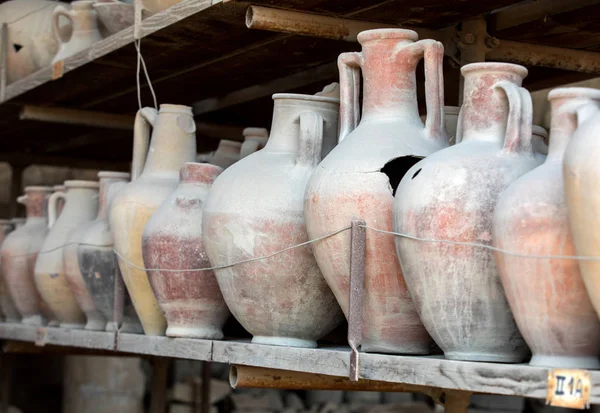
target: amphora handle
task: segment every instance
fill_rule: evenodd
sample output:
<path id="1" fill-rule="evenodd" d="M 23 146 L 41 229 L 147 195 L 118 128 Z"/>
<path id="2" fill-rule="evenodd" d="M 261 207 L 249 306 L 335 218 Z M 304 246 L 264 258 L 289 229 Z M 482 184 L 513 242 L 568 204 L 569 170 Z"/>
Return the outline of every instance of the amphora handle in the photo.
<path id="1" fill-rule="evenodd" d="M 62 198 L 66 202 L 66 194 L 63 192 L 55 192 L 49 197 L 48 202 L 48 228 L 52 228 L 56 222 L 57 218 L 57 212 L 58 210 L 57 205 L 57 201 Z"/>
<path id="2" fill-rule="evenodd" d="M 142 172 L 145 164 L 148 152 L 150 140 L 150 130 L 155 124 L 158 117 L 158 111 L 155 109 L 150 107 L 146 107 L 139 110 L 136 115 L 134 123 L 134 135 L 133 154 L 131 174 L 131 180 L 133 181 L 137 179 Z"/>
<path id="3" fill-rule="evenodd" d="M 338 65 L 340 81 L 340 128 L 339 132 L 338 143 L 340 142 L 357 127 L 360 120 L 360 109 L 359 105 L 360 87 L 360 71 L 363 59 L 361 52 L 350 52 L 341 54 L 338 58 Z"/>
<path id="4" fill-rule="evenodd" d="M 54 10 L 52 16 L 52 29 L 53 33 L 59 44 L 66 43 L 70 40 L 70 36 L 66 38 L 62 36 L 59 25 L 59 20 L 60 16 L 67 18 L 73 27 L 73 13 L 62 5 L 58 5 Z"/>
<path id="5" fill-rule="evenodd" d="M 508 102 L 509 109 L 504 140 L 504 150 L 508 152 L 519 153 L 528 153 L 533 155 L 532 142 L 532 128 L 533 108 L 531 96 L 527 90 L 510 81 L 502 80 L 495 85 L 495 87 L 501 89 L 505 92 Z"/>

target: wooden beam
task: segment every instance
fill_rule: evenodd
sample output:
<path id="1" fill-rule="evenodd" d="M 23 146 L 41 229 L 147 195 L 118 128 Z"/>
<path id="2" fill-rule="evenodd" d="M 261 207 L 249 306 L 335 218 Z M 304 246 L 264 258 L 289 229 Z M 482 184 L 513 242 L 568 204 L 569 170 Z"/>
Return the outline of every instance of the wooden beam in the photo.
<path id="1" fill-rule="evenodd" d="M 19 152 L 0 152 L 0 162 L 7 162 L 13 165 L 28 166 L 32 164 L 54 166 L 66 166 L 75 168 L 94 169 L 102 169 L 120 171 L 128 171 L 130 167 L 130 162 L 118 161 L 112 161 L 108 160 L 104 161 L 93 159 L 54 156 L 35 154 L 31 154 Z"/>
<path id="2" fill-rule="evenodd" d="M 285 92 L 323 81 L 338 81 L 338 71 L 337 62 L 333 62 L 290 75 L 235 91 L 222 96 L 205 99 L 192 104 L 193 111 L 195 115 L 199 115 L 227 108 L 239 104 L 250 102 L 254 100 L 270 96 L 276 93 Z"/>
<path id="3" fill-rule="evenodd" d="M 555 15 L 586 7 L 600 4 L 600 0 L 565 0 L 561 1 L 553 0 L 536 0 L 513 5 L 500 9 L 492 14 L 489 21 L 489 26 L 491 30 L 498 31 L 528 23 L 537 20 L 542 20 L 549 16 Z"/>
<path id="4" fill-rule="evenodd" d="M 93 111 L 81 110 L 58 107 L 49 107 L 29 105 L 24 105 L 20 114 L 20 120 L 31 120 L 55 123 L 78 125 L 102 128 L 129 130 L 133 129 L 134 116 L 122 115 Z"/>

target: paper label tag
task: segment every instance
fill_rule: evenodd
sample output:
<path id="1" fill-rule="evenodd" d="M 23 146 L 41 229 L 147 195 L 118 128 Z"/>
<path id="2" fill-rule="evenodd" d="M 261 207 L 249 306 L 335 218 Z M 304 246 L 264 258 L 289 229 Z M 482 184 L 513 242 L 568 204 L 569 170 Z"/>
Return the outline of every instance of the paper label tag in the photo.
<path id="1" fill-rule="evenodd" d="M 589 403 L 591 384 L 590 373 L 584 370 L 560 369 L 554 369 L 548 371 L 547 397 L 546 404 L 553 406 L 580 409 L 584 409 L 589 408 Z"/>
<path id="2" fill-rule="evenodd" d="M 63 75 L 63 60 L 60 60 L 52 65 L 52 80 L 60 79 Z"/>

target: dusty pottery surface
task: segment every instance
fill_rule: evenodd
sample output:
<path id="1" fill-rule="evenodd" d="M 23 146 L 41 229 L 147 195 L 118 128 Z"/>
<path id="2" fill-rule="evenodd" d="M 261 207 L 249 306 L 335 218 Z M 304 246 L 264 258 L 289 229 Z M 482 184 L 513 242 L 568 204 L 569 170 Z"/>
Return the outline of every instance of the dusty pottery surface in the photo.
<path id="1" fill-rule="evenodd" d="M 443 45 L 433 40 L 418 40 L 414 31 L 395 29 L 382 29 L 362 32 L 357 36 L 364 50 L 359 53 L 343 53 L 339 58 L 341 97 L 341 123 L 340 142 L 320 164 L 313 175 L 306 191 L 305 213 L 308 232 L 311 240 L 350 226 L 352 219 L 363 218 L 370 227 L 392 231 L 393 192 L 405 171 L 419 159 L 448 146 L 444 129 L 442 75 Z M 420 321 L 404 281 L 399 263 L 396 257 L 393 237 L 368 230 L 366 252 L 362 350 L 368 352 L 428 354 L 431 340 Z M 348 316 L 350 256 L 350 230 L 312 244 L 317 262 L 344 313 Z M 429 115 L 424 128 L 418 113 L 415 72 L 419 59 L 425 55 L 427 108 Z M 359 124 L 358 92 L 359 67 L 364 77 L 362 118 Z"/>
<path id="2" fill-rule="evenodd" d="M 460 107 L 454 106 L 444 106 L 444 113 L 445 127 L 448 138 L 449 144 L 452 145 L 456 143 L 456 136 L 458 120 L 460 111 Z M 427 115 L 423 115 L 420 117 L 423 122 L 426 122 Z"/>
<path id="3" fill-rule="evenodd" d="M 536 125 L 532 125 L 532 145 L 534 152 L 535 156 L 542 160 L 542 162 L 546 160 L 548 153 L 549 148 L 548 143 L 549 140 L 548 133 L 543 127 Z"/>
<path id="4" fill-rule="evenodd" d="M 162 104 L 159 112 L 151 108 L 145 108 L 138 111 L 134 127 L 134 144 L 132 168 L 132 182 L 123 187 L 116 196 L 110 208 L 109 220 L 114 239 L 115 248 L 120 255 L 138 267 L 144 268 L 142 253 L 142 232 L 149 218 L 176 188 L 178 184 L 180 167 L 186 162 L 193 162 L 196 155 L 195 125 L 191 110 L 188 106 Z M 146 271 L 135 267 L 119 257 L 119 264 L 125 283 L 142 324 L 147 335 L 165 335 L 166 322 L 150 285 Z M 153 127 L 152 139 L 149 143 L 151 126 Z"/>
<path id="5" fill-rule="evenodd" d="M 98 16 L 93 7 L 94 1 L 80 0 L 70 2 L 71 8 L 70 10 L 61 5 L 57 6 L 54 10 L 52 17 L 53 30 L 57 39 L 61 39 L 58 51 L 52 60 L 52 64 L 65 59 L 79 52 L 88 48 L 96 42 L 103 39 L 98 26 Z M 58 23 L 61 16 L 67 18 L 72 24 L 72 32 L 70 36 L 65 36 L 59 29 Z"/>
<path id="6" fill-rule="evenodd" d="M 34 268 L 37 257 L 48 232 L 47 219 L 47 199 L 52 191 L 52 187 L 40 186 L 29 186 L 25 188 L 25 195 L 18 198 L 19 202 L 25 205 L 27 217 L 24 225 L 18 228 L 12 233 L 8 235 L 0 251 L 3 277 L 6 282 L 7 288 L 20 315 L 23 323 L 41 326 L 47 318 L 53 318 L 48 311 L 44 314 L 43 309 L 48 307 L 42 302 L 34 280 Z"/>
<path id="7" fill-rule="evenodd" d="M 600 90 L 579 87 L 582 99 L 566 108 L 577 115 L 578 128 L 573 135 L 565 153 L 563 167 L 565 192 L 567 201 L 569 220 L 577 256 L 600 257 L 600 234 L 597 230 L 600 220 L 598 213 L 600 209 L 600 167 L 598 161 L 600 154 L 600 142 L 598 138 L 600 131 L 600 106 L 597 102 L 600 98 Z M 600 280 L 598 276 L 600 269 L 600 261 L 580 260 L 579 266 L 588 294 L 595 309 L 600 316 Z"/>
<path id="8" fill-rule="evenodd" d="M 524 258 L 496 252 L 495 256 L 505 293 L 518 326 L 533 354 L 530 365 L 558 368 L 600 368 L 600 323 L 589 299 L 576 260 Z M 549 93 L 552 112 L 550 147 L 547 159 L 543 164 L 514 181 L 500 196 L 494 212 L 493 243 L 496 247 L 521 254 L 544 256 L 571 256 L 576 255 L 568 219 L 568 213 L 563 181 L 563 158 L 568 143 L 577 126 L 576 119 L 572 114 L 561 110 L 566 105 L 573 101 L 593 97 L 577 88 L 558 88 Z M 595 91 L 597 102 L 600 103 L 600 91 Z"/>
<path id="9" fill-rule="evenodd" d="M 70 328 L 84 328 L 86 317 L 77 301 L 77 296 L 82 296 L 85 289 L 79 273 L 79 280 L 67 276 L 67 270 L 72 269 L 74 265 L 66 261 L 70 256 L 65 257 L 65 252 L 70 248 L 78 245 L 66 245 L 77 240 L 70 240 L 72 232 L 91 220 L 96 216 L 98 208 L 98 182 L 77 180 L 65 181 L 66 193 L 57 192 L 50 197 L 48 205 L 49 225 L 50 230 L 39 253 L 35 266 L 35 283 L 40 294 L 60 323 L 61 327 Z M 65 197 L 65 206 L 60 216 L 56 219 L 56 199 Z"/>
<path id="10" fill-rule="evenodd" d="M 114 0 L 115 1 L 103 2 L 98 2 L 94 3 L 93 7 L 98 16 L 100 31 L 104 37 L 117 33 L 134 24 L 134 5 L 131 3 L 126 3 Z"/>
<path id="11" fill-rule="evenodd" d="M 412 167 L 403 178 L 397 190 L 394 208 L 394 231 L 421 238 L 492 245 L 492 215 L 499 195 L 511 182 L 539 164 L 531 147 L 531 96 L 520 85 L 528 71 L 522 66 L 498 63 L 479 63 L 464 66 L 461 70 L 465 80 L 461 122 L 462 140 L 457 144 L 424 159 Z M 395 236 L 398 253 L 406 281 L 425 327 L 449 359 L 502 362 L 522 362 L 530 352 L 518 330 L 505 297 L 492 251 L 485 248 L 444 243 L 422 242 Z"/>
<path id="12" fill-rule="evenodd" d="M 167 9 L 168 8 L 180 2 L 182 0 L 142 0 L 142 6 L 144 10 L 148 12 L 148 15 L 151 15 Z"/>
<path id="13" fill-rule="evenodd" d="M 121 188 L 129 182 L 130 173 L 106 171 L 101 171 L 98 175 L 100 186 L 99 210 L 96 219 L 90 223 L 81 238 L 81 243 L 77 251 L 79 267 L 87 289 L 93 300 L 96 309 L 100 311 L 105 323 L 101 328 L 112 332 L 116 329 L 114 321 L 115 287 L 116 277 L 121 277 L 117 258 L 113 251 L 113 238 L 108 221 L 108 211 L 113 199 Z M 125 295 L 122 325 L 120 331 L 128 333 L 142 333 L 143 330 L 127 291 L 125 290 Z"/>
<path id="14" fill-rule="evenodd" d="M 25 224 L 26 220 L 26 218 L 18 217 L 20 218 L 12 218 L 11 221 L 15 228 L 16 229 L 20 228 L 21 227 Z"/>
<path id="15" fill-rule="evenodd" d="M 45 67 L 49 66 L 58 49 L 59 45 L 52 29 L 52 15 L 57 3 L 53 1 L 39 0 L 13 0 L 0 4 L 0 24 L 9 22 L 8 29 L 7 82 L 11 83 L 27 76 Z M 67 36 L 72 28 L 70 24 L 60 26 L 61 35 Z"/>
<path id="16" fill-rule="evenodd" d="M 218 147 L 208 162 L 214 165 L 216 165 L 224 169 L 230 166 L 236 162 L 240 159 L 240 151 L 242 146 L 241 142 L 232 141 L 232 140 L 221 139 Z"/>
<path id="17" fill-rule="evenodd" d="M 21 321 L 21 317 L 8 290 L 4 274 L 4 269 L 0 264 L 0 309 L 4 321 L 11 322 L 17 322 Z M 10 232 L 14 230 L 14 225 L 10 220 L 0 219 L 0 246 L 3 244 L 7 236 Z"/>
<path id="18" fill-rule="evenodd" d="M 211 267 L 203 245 L 202 228 L 202 220 L 204 204 L 213 181 L 223 170 L 219 167 L 211 164 L 185 163 L 180 172 L 180 182 L 178 187 L 152 216 L 147 223 L 143 233 L 142 246 L 145 267 L 169 270 L 187 270 Z M 221 293 L 213 271 L 180 272 L 168 271 L 148 271 L 149 280 L 159 305 L 167 320 L 166 335 L 172 337 L 191 337 L 209 339 L 219 339 L 223 337 L 222 328 L 230 313 Z"/>
<path id="19" fill-rule="evenodd" d="M 276 93 L 271 134 L 265 148 L 245 158 L 224 171 L 214 182 L 204 209 L 203 224 L 204 244 L 210 261 L 214 266 L 234 263 L 246 259 L 264 256 L 308 240 L 303 213 L 303 198 L 307 183 L 321 156 L 322 141 L 336 138 L 339 100 L 328 97 Z M 341 312 L 331 291 L 322 276 L 309 246 L 303 246 L 270 258 L 241 264 L 215 271 L 219 285 L 228 306 L 235 317 L 253 336 L 254 343 L 303 347 L 316 347 L 316 341 L 334 329 L 342 319 Z"/>
<path id="20" fill-rule="evenodd" d="M 241 147 L 240 152 L 239 158 L 241 159 L 263 148 L 266 144 L 268 140 L 268 130 L 264 128 L 260 128 L 248 127 L 243 130 L 244 140 Z"/>

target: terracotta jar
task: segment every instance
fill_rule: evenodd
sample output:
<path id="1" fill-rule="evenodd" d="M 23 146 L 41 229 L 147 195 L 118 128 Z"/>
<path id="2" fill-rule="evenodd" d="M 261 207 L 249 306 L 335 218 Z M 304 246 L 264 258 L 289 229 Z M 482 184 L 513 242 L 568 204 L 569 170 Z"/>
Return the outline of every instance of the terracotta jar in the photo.
<path id="1" fill-rule="evenodd" d="M 80 241 L 70 238 L 72 232 L 91 220 L 96 216 L 98 207 L 98 182 L 78 180 L 65 181 L 66 193 L 56 192 L 50 197 L 48 206 L 49 224 L 50 231 L 44 242 L 35 265 L 35 280 L 38 291 L 60 323 L 61 327 L 70 328 L 84 328 L 86 317 L 77 302 L 76 295 L 80 294 L 81 285 L 73 283 L 66 273 L 67 269 L 73 268 L 64 258 L 65 249 Z M 61 215 L 57 218 L 56 202 L 59 198 L 65 198 L 65 206 Z"/>
<path id="2" fill-rule="evenodd" d="M 231 141 L 232 140 L 220 139 L 219 145 L 217 149 L 212 156 L 209 163 L 219 166 L 224 169 L 230 166 L 236 162 L 240 159 L 240 152 L 242 144 L 241 142 Z"/>
<path id="3" fill-rule="evenodd" d="M 219 339 L 223 337 L 222 328 L 230 313 L 222 296 L 213 271 L 189 271 L 195 269 L 211 267 L 203 245 L 202 218 L 205 201 L 213 181 L 223 171 L 220 167 L 209 164 L 185 163 L 180 172 L 180 182 L 178 187 L 152 216 L 146 225 L 142 238 L 144 263 L 146 268 L 160 268 L 166 271 L 148 271 L 149 280 L 155 295 L 167 321 L 166 335 L 172 337 L 189 337 L 209 339 Z"/>
<path id="4" fill-rule="evenodd" d="M 4 269 L 0 264 L 0 308 L 4 321 L 9 322 L 17 322 L 21 321 L 21 317 L 8 290 L 4 274 Z M 7 236 L 14 228 L 14 226 L 10 220 L 0 219 L 0 245 L 3 244 Z"/>
<path id="5" fill-rule="evenodd" d="M 152 15 L 161 11 L 165 10 L 170 7 L 180 2 L 182 0 L 142 0 L 142 5 L 143 9 L 149 14 L 147 15 Z"/>
<path id="6" fill-rule="evenodd" d="M 576 100 L 565 109 L 576 114 L 578 128 L 572 137 L 565 154 L 563 167 L 565 192 L 567 201 L 569 220 L 575 247 L 576 255 L 588 257 L 600 257 L 600 234 L 597 230 L 597 226 L 600 208 L 600 198 L 597 185 L 600 180 L 600 168 L 598 161 L 600 154 L 600 143 L 598 139 L 600 132 L 600 91 L 596 89 L 578 88 L 570 91 L 574 94 L 578 94 L 580 99 Z M 594 260 L 579 260 L 579 267 L 590 299 L 598 315 L 600 315 L 600 280 L 598 276 L 600 269 L 600 261 Z"/>
<path id="7" fill-rule="evenodd" d="M 35 285 L 34 276 L 34 268 L 37 257 L 48 232 L 47 219 L 47 200 L 52 191 L 52 187 L 42 186 L 27 186 L 25 190 L 25 195 L 20 197 L 17 201 L 25 205 L 27 217 L 25 224 L 8 235 L 0 251 L 3 276 L 9 292 L 20 315 L 23 323 L 39 326 L 43 324 L 46 318 L 54 318 L 48 313 L 44 314 L 43 309 L 48 307 L 42 301 Z"/>
<path id="8" fill-rule="evenodd" d="M 41 0 L 12 0 L 0 4 L 0 24 L 9 23 L 7 27 L 7 42 L 8 46 L 7 51 L 7 79 L 9 83 L 19 80 L 45 67 L 49 66 L 58 49 L 58 43 L 53 33 L 52 26 L 52 15 L 57 3 L 53 1 Z M 72 28 L 70 24 L 60 26 L 61 35 L 66 37 Z"/>
<path id="9" fill-rule="evenodd" d="M 391 29 L 362 31 L 357 37 L 364 50 L 359 53 L 343 53 L 339 58 L 341 96 L 340 119 L 340 142 L 320 164 L 311 178 L 306 192 L 305 212 L 308 234 L 312 240 L 351 225 L 352 219 L 363 218 L 369 226 L 392 231 L 393 193 L 403 174 L 419 159 L 448 145 L 444 128 L 442 62 L 443 50 L 441 43 L 430 40 L 417 41 L 417 34 L 411 30 Z M 399 263 L 395 256 L 394 241 L 389 235 L 368 232 L 366 247 L 362 350 L 368 352 L 428 354 L 431 340 L 420 321 L 403 279 Z M 318 264 L 344 313 L 348 316 L 350 265 L 350 231 L 311 244 Z M 425 55 L 427 118 L 425 128 L 419 118 L 415 74 L 418 62 Z M 359 124 L 358 91 L 359 68 L 364 78 L 362 118 Z"/>
<path id="10" fill-rule="evenodd" d="M 103 324 L 100 329 L 111 331 L 116 329 L 114 324 L 115 282 L 121 277 L 116 256 L 113 251 L 113 237 L 108 224 L 108 210 L 115 196 L 129 181 L 130 174 L 121 172 L 101 171 L 98 175 L 100 185 L 99 198 L 99 210 L 96 219 L 86 226 L 81 237 L 81 242 L 77 249 L 79 267 L 88 292 L 92 299 L 95 307 L 100 313 Z M 131 333 L 141 333 L 143 330 L 127 291 L 124 291 L 125 296 L 121 331 Z"/>
<path id="11" fill-rule="evenodd" d="M 196 153 L 195 124 L 190 106 L 170 105 L 162 104 L 158 112 L 152 108 L 144 108 L 137 112 L 134 128 L 134 141 L 132 171 L 132 182 L 128 184 L 116 195 L 109 212 L 110 227 L 113 233 L 115 248 L 119 255 L 119 265 L 127 288 L 144 329 L 146 335 L 165 335 L 166 322 L 151 288 L 146 271 L 142 270 L 144 264 L 142 256 L 142 232 L 149 218 L 177 187 L 180 167 L 186 162 L 194 161 Z M 151 125 L 153 128 L 152 139 L 149 143 Z"/>
<path id="12" fill-rule="evenodd" d="M 203 234 L 206 251 L 213 266 L 225 265 L 256 257 L 262 257 L 308 240 L 303 213 L 303 199 L 307 183 L 320 159 L 323 140 L 334 140 L 336 135 L 339 100 L 335 98 L 292 94 L 276 94 L 271 133 L 265 148 L 231 166 L 216 179 L 209 193 L 203 217 Z M 341 320 L 341 312 L 332 293 L 322 276 L 309 246 L 303 246 L 276 256 L 216 270 L 217 279 L 224 298 L 233 315 L 253 336 L 253 343 L 302 347 L 316 347 L 316 341 L 334 329 Z"/>
<path id="13" fill-rule="evenodd" d="M 72 1 L 70 10 L 61 5 L 56 7 L 52 16 L 53 31 L 56 38 L 60 43 L 58 51 L 51 62 L 54 64 L 88 48 L 96 42 L 102 40 L 102 36 L 99 30 L 97 13 L 93 7 L 94 2 L 86 0 Z M 70 36 L 66 36 L 59 30 L 59 17 L 66 17 L 71 23 L 73 28 Z"/>
<path id="14" fill-rule="evenodd" d="M 496 252 L 495 256 L 505 293 L 520 331 L 533 353 L 530 365 L 558 368 L 600 368 L 600 323 L 589 299 L 576 260 L 528 258 Z M 501 194 L 494 212 L 493 243 L 496 247 L 519 254 L 539 256 L 569 256 L 576 255 L 568 219 L 568 213 L 563 181 L 563 158 L 568 143 L 577 126 L 575 117 L 561 109 L 571 102 L 588 97 L 579 88 L 562 88 L 551 91 L 548 97 L 552 111 L 550 148 L 546 161 L 540 166 L 517 179 Z M 600 92 L 595 91 L 597 102 L 600 103 Z"/>
<path id="15" fill-rule="evenodd" d="M 241 147 L 240 152 L 239 158 L 241 159 L 261 149 L 266 145 L 268 138 L 268 130 L 264 128 L 260 128 L 248 127 L 243 130 L 244 140 Z"/>
<path id="16" fill-rule="evenodd" d="M 492 251 L 483 247 L 458 244 L 462 243 L 492 245 L 492 214 L 499 195 L 511 182 L 540 163 L 533 154 L 531 143 L 532 104 L 530 94 L 520 86 L 528 71 L 520 65 L 497 63 L 477 63 L 464 66 L 461 70 L 465 80 L 461 122 L 462 142 L 428 157 L 414 165 L 403 178 L 397 190 L 394 208 L 394 231 L 426 240 L 441 240 L 445 242 L 419 241 L 404 237 L 395 237 L 399 257 L 407 284 L 425 326 L 448 359 L 502 362 L 521 362 L 528 356 L 529 351 L 518 330 L 505 297 Z"/>

